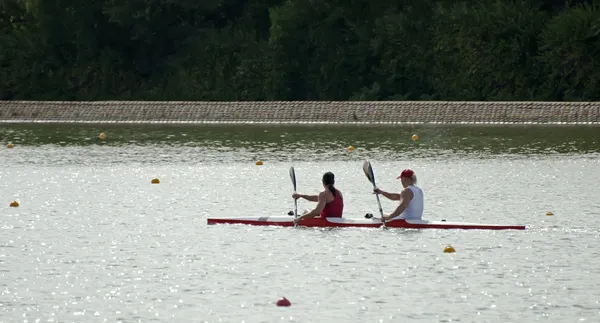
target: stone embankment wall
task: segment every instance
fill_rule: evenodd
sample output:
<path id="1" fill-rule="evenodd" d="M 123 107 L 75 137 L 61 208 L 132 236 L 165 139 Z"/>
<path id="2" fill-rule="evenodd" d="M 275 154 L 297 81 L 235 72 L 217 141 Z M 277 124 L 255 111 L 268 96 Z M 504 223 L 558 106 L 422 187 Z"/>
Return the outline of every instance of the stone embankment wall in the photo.
<path id="1" fill-rule="evenodd" d="M 164 123 L 216 123 L 220 122 L 243 123 L 261 122 L 276 123 L 443 123 L 522 123 L 526 124 L 563 123 L 600 124 L 600 102 L 455 102 L 433 101 L 369 101 L 337 102 L 315 101 L 217 102 L 173 102 L 119 101 L 68 102 L 54 101 L 0 101 L 0 122 L 69 122 Z"/>

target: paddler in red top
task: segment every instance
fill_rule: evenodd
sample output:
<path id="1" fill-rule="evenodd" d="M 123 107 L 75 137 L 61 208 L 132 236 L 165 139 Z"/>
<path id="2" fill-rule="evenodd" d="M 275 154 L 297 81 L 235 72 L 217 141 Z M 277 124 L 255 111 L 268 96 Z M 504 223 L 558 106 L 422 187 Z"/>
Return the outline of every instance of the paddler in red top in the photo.
<path id="1" fill-rule="evenodd" d="M 291 196 L 295 199 L 303 198 L 309 201 L 317 202 L 317 206 L 311 211 L 302 215 L 293 220 L 296 223 L 303 219 L 313 218 L 319 216 L 322 218 L 333 217 L 342 217 L 343 209 L 344 206 L 342 193 L 334 187 L 335 182 L 334 173 L 328 172 L 323 175 L 322 179 L 323 187 L 326 189 L 317 195 L 307 195 L 295 193 Z"/>

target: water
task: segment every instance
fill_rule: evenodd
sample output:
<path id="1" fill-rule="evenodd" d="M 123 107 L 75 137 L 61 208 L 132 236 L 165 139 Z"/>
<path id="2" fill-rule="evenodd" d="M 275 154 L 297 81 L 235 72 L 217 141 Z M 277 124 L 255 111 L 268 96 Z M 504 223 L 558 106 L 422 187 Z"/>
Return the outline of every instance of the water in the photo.
<path id="1" fill-rule="evenodd" d="M 137 126 L 1 125 L 0 144 L 15 143 L 15 149 L 0 148 L 0 269 L 0 322 L 501 322 L 600 322 L 600 253 L 598 249 L 600 201 L 600 132 L 597 127 L 375 126 Z M 527 231 L 493 231 L 270 228 L 245 226 L 206 226 L 207 216 L 283 215 L 293 208 L 292 187 L 287 170 L 294 165 L 300 193 L 318 193 L 322 172 L 334 171 L 337 187 L 345 193 L 347 217 L 362 217 L 366 213 L 377 213 L 377 204 L 360 166 L 365 158 L 371 159 L 379 187 L 392 191 L 400 187 L 395 178 L 403 168 L 413 167 L 426 196 L 425 219 L 527 225 Z M 290 308 L 278 308 L 273 303 L 283 295 L 293 303 Z M 382 199 L 384 211 L 391 212 L 396 203 Z M 442 253 L 445 245 L 455 246 L 456 254 Z M 300 200 L 299 209 L 309 209 L 314 204 Z M 19 200 L 20 208 L 8 208 L 11 200 Z M 412 133 L 419 133 L 420 142 L 411 142 Z M 149 183 L 154 176 L 162 182 L 156 186 Z M 106 132 L 106 140 L 96 139 L 99 132 Z M 344 149 L 352 144 L 357 149 L 351 153 Z M 260 158 L 264 166 L 253 165 Z"/>

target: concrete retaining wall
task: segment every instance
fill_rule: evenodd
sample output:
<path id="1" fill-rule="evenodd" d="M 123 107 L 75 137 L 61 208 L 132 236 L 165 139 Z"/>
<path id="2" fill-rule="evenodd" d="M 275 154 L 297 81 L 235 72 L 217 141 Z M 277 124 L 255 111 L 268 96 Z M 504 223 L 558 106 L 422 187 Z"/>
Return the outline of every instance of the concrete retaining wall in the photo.
<path id="1" fill-rule="evenodd" d="M 54 101 L 0 101 L 0 122 L 95 122 L 138 123 L 150 122 L 163 123 L 210 123 L 216 122 L 248 123 L 257 122 L 292 123 L 461 123 L 551 123 L 600 124 L 600 102 L 455 102 L 433 101 L 365 101 L 343 102 L 310 101 L 222 102 L 159 102 L 125 101 L 66 102 Z"/>

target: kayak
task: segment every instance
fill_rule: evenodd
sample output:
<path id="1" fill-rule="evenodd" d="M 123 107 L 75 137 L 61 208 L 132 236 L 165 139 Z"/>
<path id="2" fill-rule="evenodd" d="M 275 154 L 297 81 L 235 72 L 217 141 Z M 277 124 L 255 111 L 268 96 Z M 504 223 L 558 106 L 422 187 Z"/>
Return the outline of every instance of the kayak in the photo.
<path id="1" fill-rule="evenodd" d="M 419 220 L 410 220 L 401 219 L 386 222 L 386 228 L 393 228 L 422 229 L 469 229 L 492 230 L 505 230 L 509 229 L 516 230 L 525 230 L 525 225 L 519 225 L 483 224 L 476 223 L 454 222 L 448 222 L 444 220 L 439 221 Z M 207 219 L 207 225 L 224 224 L 238 224 L 260 226 L 275 226 L 290 227 L 294 226 L 294 217 L 290 216 L 266 216 L 262 217 L 254 216 L 247 216 L 245 217 L 237 217 L 221 218 L 211 217 Z M 378 228 L 382 226 L 381 220 L 374 218 L 366 219 L 358 218 L 314 218 L 301 220 L 298 225 L 304 227 L 321 227 L 325 228 L 332 227 L 348 227 L 371 228 Z"/>

